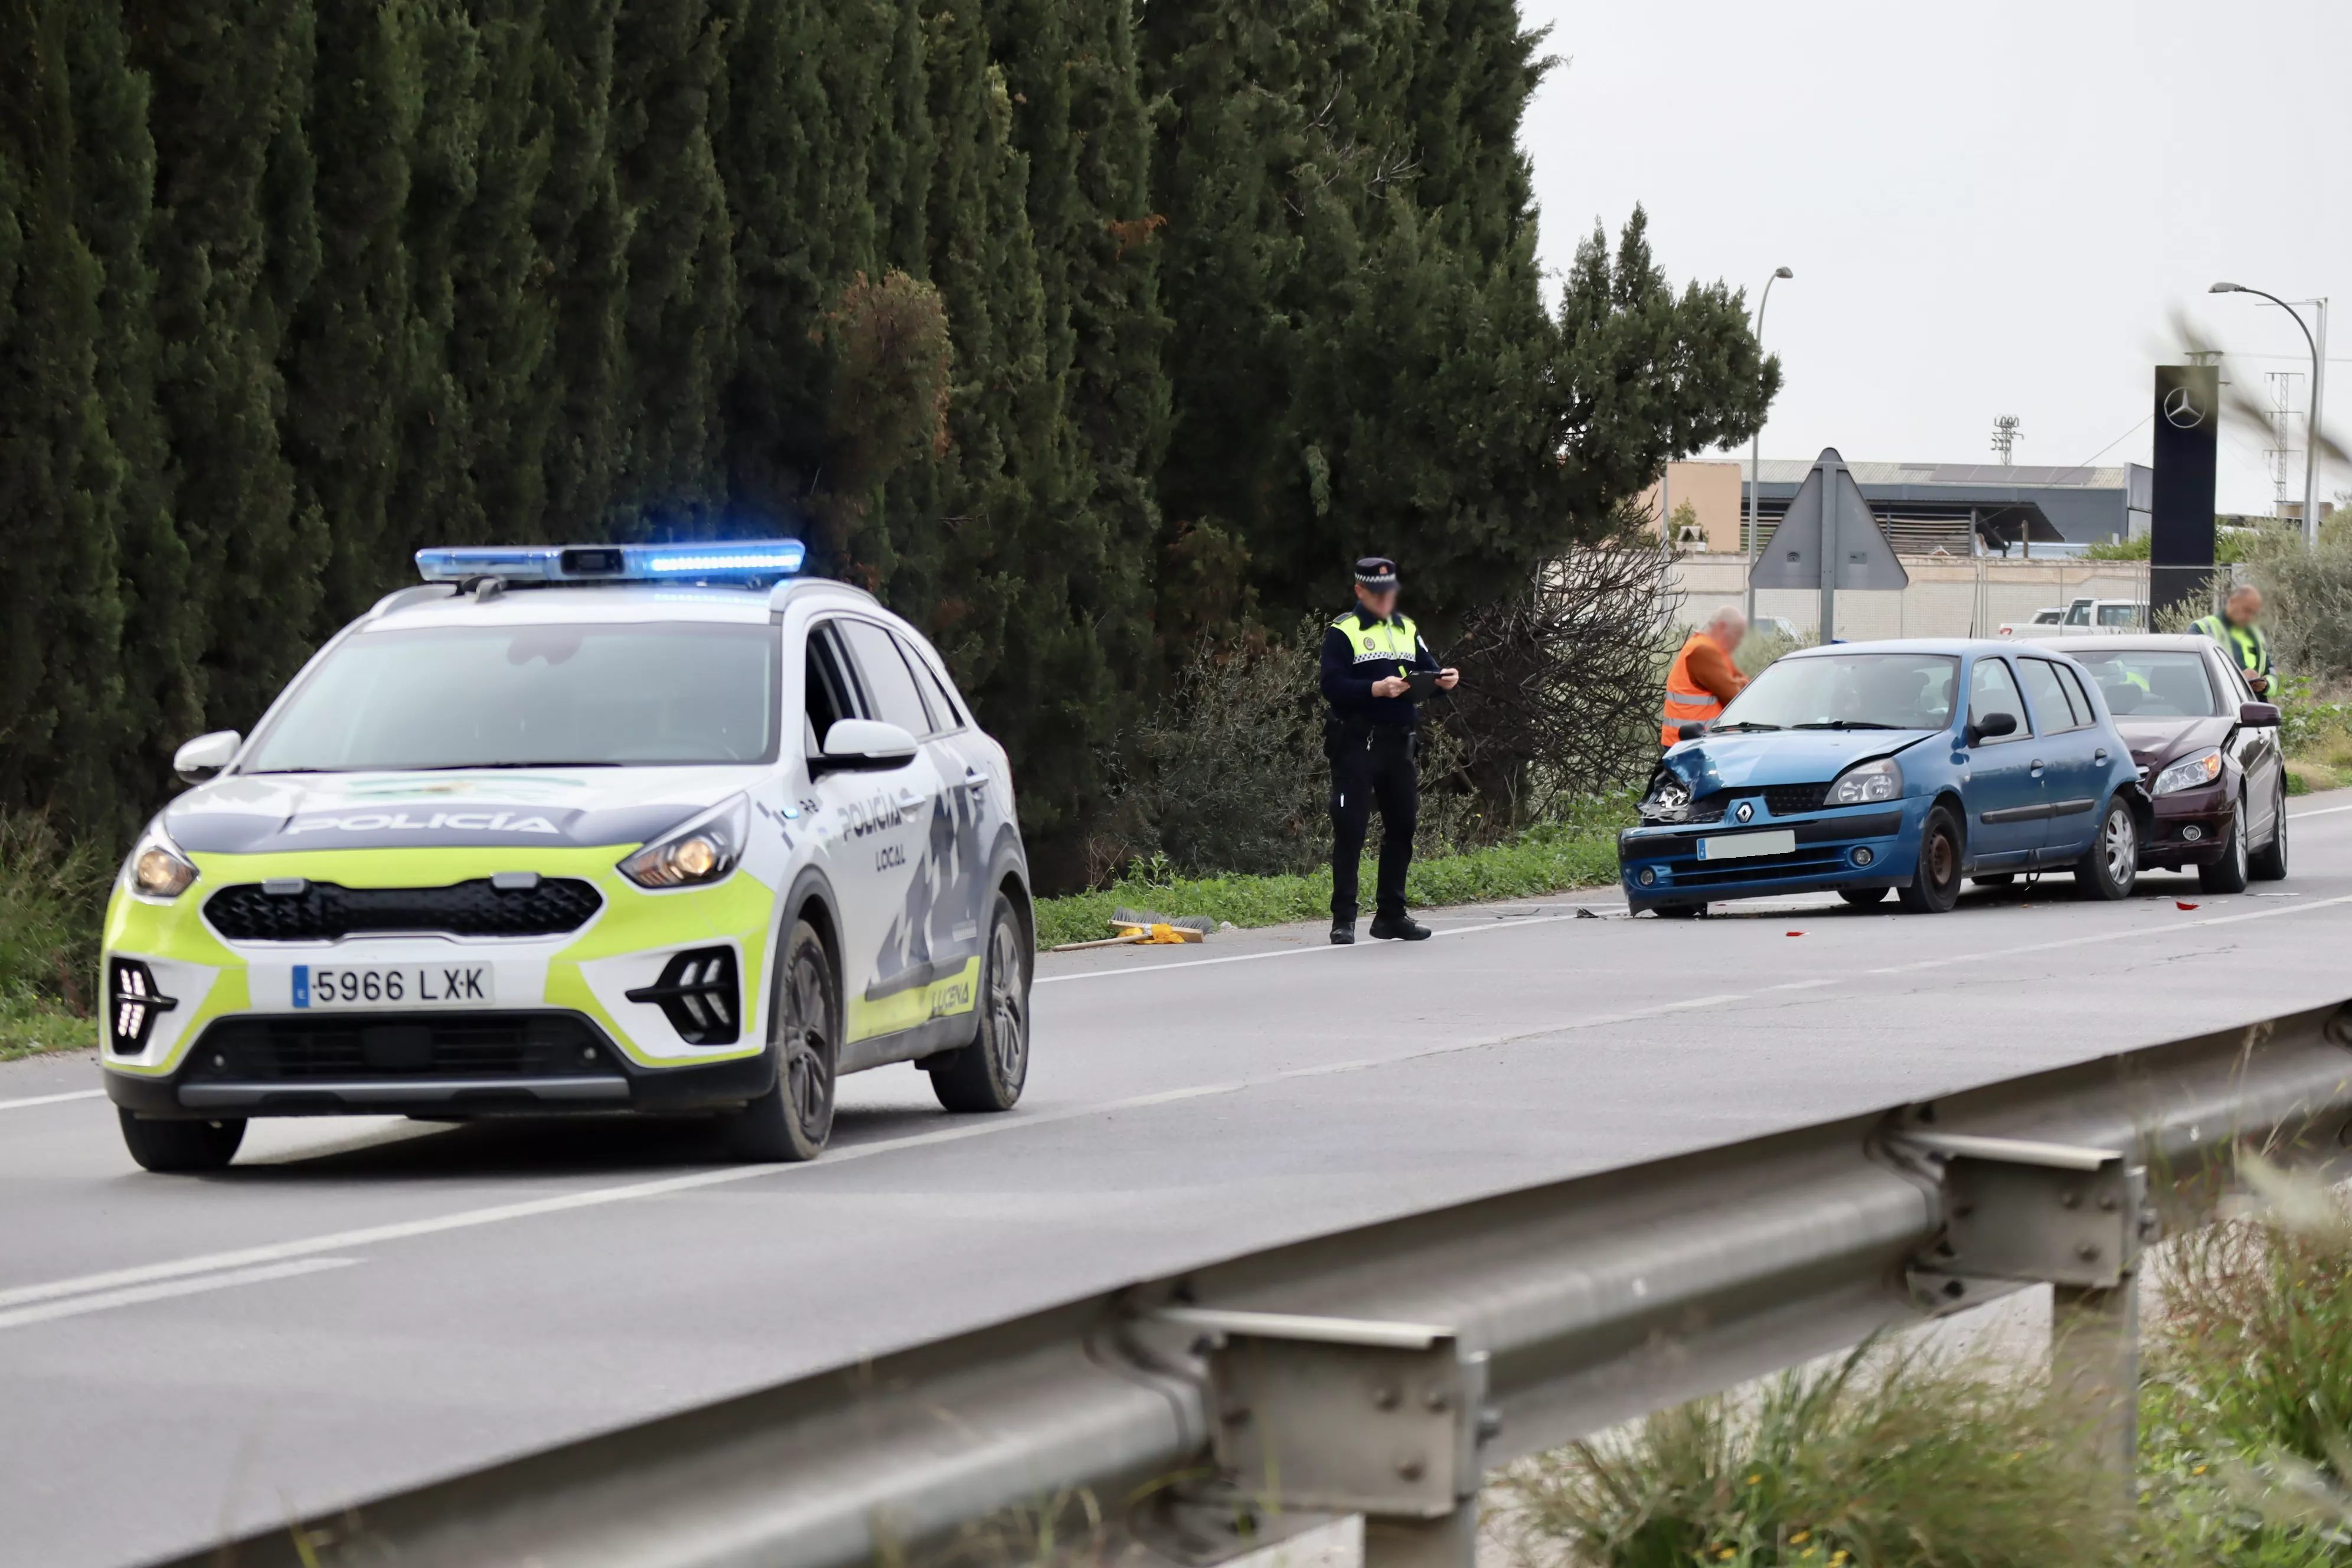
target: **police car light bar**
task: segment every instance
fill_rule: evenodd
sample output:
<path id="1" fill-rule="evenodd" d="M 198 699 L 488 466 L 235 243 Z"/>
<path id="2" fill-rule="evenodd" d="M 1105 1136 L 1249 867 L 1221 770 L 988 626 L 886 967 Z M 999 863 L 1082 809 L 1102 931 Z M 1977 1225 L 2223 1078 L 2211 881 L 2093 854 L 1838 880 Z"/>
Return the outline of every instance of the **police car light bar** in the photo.
<path id="1" fill-rule="evenodd" d="M 415 554 L 419 574 L 427 583 L 459 582 L 493 576 L 512 584 L 629 581 L 763 580 L 796 574 L 803 564 L 806 551 L 801 541 L 784 539 L 718 542 L 609 545 L 444 547 L 421 549 Z"/>

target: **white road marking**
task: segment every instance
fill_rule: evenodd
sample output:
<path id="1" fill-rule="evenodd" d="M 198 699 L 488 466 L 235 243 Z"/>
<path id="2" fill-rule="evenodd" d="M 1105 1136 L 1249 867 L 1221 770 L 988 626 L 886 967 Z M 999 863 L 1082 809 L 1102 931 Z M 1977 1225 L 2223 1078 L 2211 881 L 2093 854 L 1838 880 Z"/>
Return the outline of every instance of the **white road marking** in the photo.
<path id="1" fill-rule="evenodd" d="M 1504 1034 L 1349 1061 L 1002 1117 L 840 1148 L 826 1154 L 827 1165 L 1072 1121 L 1246 1091 L 1301 1078 L 1369 1070 L 1670 1016 L 1701 1006 L 1722 1005 L 1849 984 L 1853 979 L 2253 921 L 2291 916 L 2352 903 L 2349 894 L 2329 900 L 2171 923 L 2154 932 L 2144 927 L 1963 954 L 1856 973 L 1853 976 L 1782 984 L 1538 1026 Z M 270 1266 L 391 1242 L 775 1177 L 817 1166 L 743 1164 L 488 1207 L 0 1289 L 0 1327 L 19 1306 L 237 1271 L 241 1275 Z"/>
<path id="2" fill-rule="evenodd" d="M 1368 942 L 1348 946 L 1323 944 L 1166 963 L 1131 965 L 1127 967 L 1038 977 L 1032 982 L 1035 985 L 1142 973 L 1157 973 L 1190 968 L 1324 953 L 1343 952 L 1391 944 Z M 1487 921 L 1476 924 L 1448 927 L 1433 931 L 1434 937 L 1453 937 L 1499 931 L 1517 930 L 1583 918 L 1572 910 L 1567 913 Z M 1605 900 L 1595 901 L 1608 908 Z"/>
<path id="3" fill-rule="evenodd" d="M 103 1097 L 103 1089 L 88 1089 L 5 1100 L 0 1100 L 0 1110 L 27 1108 Z"/>
<path id="4" fill-rule="evenodd" d="M 361 1259 L 347 1258 L 312 1258 L 265 1267 L 212 1274 L 202 1277 L 102 1291 L 0 1312 L 0 1331 L 136 1304 L 322 1272 L 357 1264 Z"/>
<path id="5" fill-rule="evenodd" d="M 2299 820 L 2305 818 L 2352 811 L 2352 805 L 2348 805 L 2301 812 L 2291 812 L 2287 814 L 2290 820 Z"/>

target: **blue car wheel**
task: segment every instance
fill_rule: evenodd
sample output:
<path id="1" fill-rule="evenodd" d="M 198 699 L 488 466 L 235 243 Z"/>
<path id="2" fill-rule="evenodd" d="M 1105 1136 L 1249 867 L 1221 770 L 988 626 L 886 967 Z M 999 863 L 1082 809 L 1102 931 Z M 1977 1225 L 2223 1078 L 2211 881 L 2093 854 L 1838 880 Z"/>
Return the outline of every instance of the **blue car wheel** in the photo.
<path id="1" fill-rule="evenodd" d="M 1926 913 L 1948 912 L 1956 905 L 1962 880 L 1963 851 L 1960 825 L 1948 805 L 1938 805 L 1930 809 L 1921 826 L 1919 858 L 1911 879 L 1897 889 L 1900 901 L 1907 911 Z"/>

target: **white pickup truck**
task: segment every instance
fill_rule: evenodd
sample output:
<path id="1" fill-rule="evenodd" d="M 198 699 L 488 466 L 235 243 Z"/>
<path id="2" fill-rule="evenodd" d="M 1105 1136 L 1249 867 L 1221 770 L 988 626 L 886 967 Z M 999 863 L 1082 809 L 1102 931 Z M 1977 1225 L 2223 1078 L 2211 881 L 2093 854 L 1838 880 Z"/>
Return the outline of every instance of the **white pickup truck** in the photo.
<path id="1" fill-rule="evenodd" d="M 2063 609 L 2054 607 L 2038 611 L 2031 622 L 2001 624 L 1999 637 L 2033 639 L 2090 635 L 2123 635 L 2145 630 L 2145 606 L 2134 600 L 2075 598 Z"/>

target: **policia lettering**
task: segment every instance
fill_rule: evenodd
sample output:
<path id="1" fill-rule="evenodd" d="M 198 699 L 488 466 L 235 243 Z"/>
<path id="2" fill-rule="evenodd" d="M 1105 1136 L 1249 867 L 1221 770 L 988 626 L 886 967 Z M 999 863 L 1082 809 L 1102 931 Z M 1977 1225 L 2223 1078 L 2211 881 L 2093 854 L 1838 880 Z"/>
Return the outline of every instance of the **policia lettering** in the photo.
<path id="1" fill-rule="evenodd" d="M 1393 562 L 1375 556 L 1357 563 L 1358 606 L 1334 619 L 1326 634 L 1320 658 L 1320 689 L 1330 706 L 1324 743 L 1333 771 L 1329 808 L 1333 829 L 1332 942 L 1352 942 L 1359 903 L 1359 868 L 1371 809 L 1377 803 L 1384 822 L 1372 935 L 1414 941 L 1431 934 L 1407 914 L 1404 893 L 1417 818 L 1416 741 L 1417 709 L 1409 693 L 1381 694 L 1375 689 L 1383 681 L 1417 671 L 1441 672 L 1412 620 L 1393 609 L 1398 581 Z"/>

